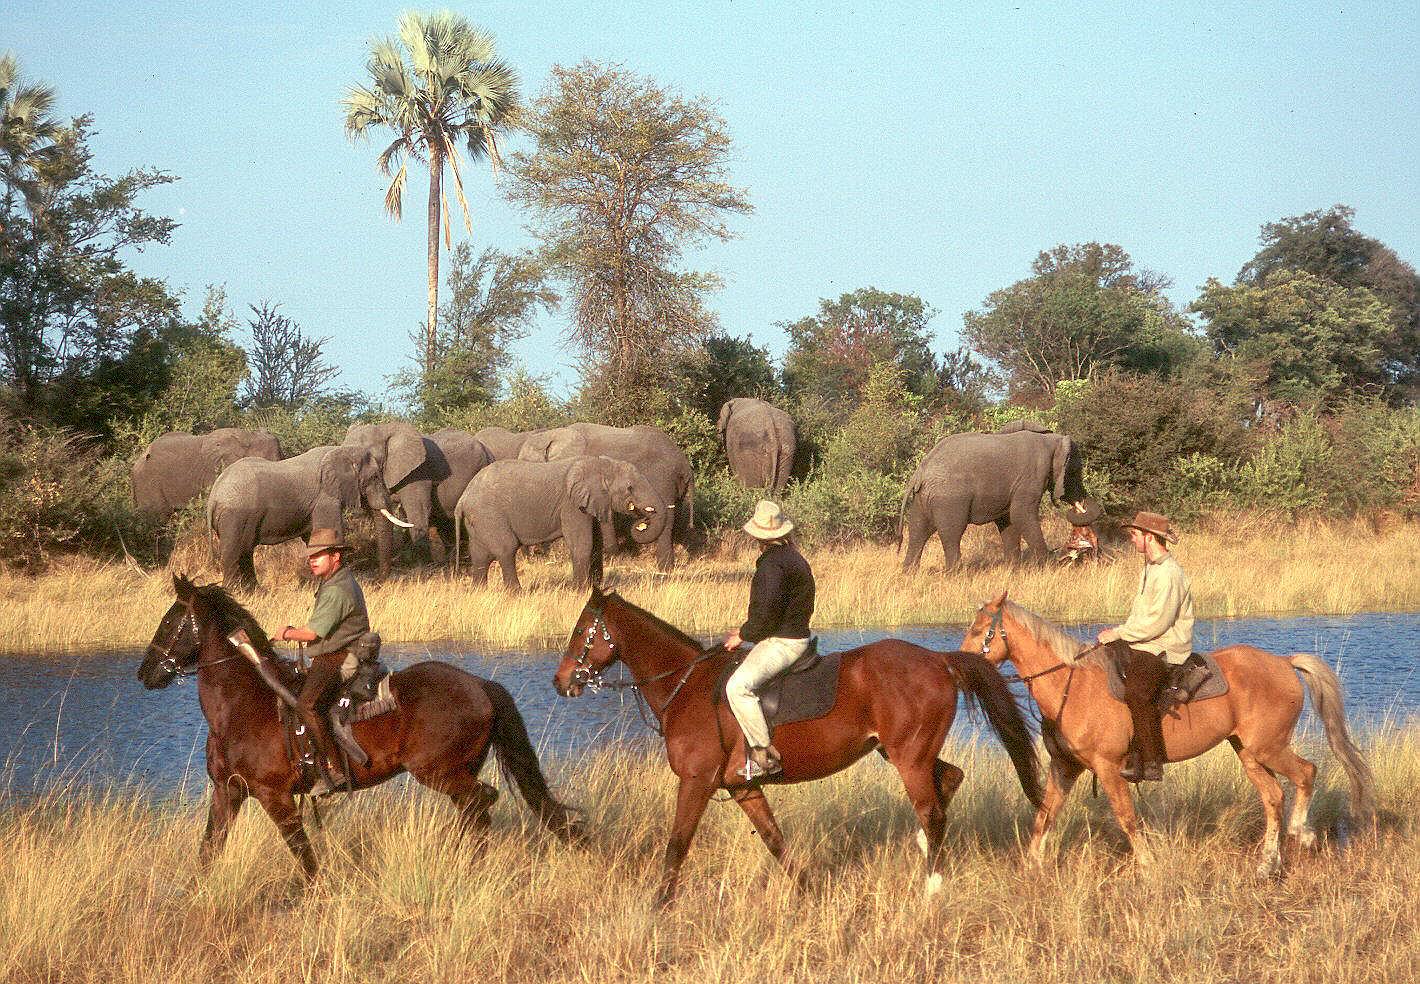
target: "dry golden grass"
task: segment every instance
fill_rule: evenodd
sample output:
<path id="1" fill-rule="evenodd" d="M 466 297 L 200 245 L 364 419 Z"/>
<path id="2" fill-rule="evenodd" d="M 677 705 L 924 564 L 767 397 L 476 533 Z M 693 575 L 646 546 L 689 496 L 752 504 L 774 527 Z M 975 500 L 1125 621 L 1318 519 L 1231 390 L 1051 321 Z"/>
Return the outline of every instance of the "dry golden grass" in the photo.
<path id="1" fill-rule="evenodd" d="M 995 747 L 957 749 L 968 778 L 950 811 L 946 890 L 930 902 L 923 894 L 923 863 L 911 840 L 916 827 L 893 771 L 874 756 L 831 781 L 770 791 L 791 848 L 806 864 L 809 883 L 800 890 L 777 870 L 734 805 L 712 805 L 687 862 L 679 905 L 661 914 L 649 907 L 675 787 L 659 753 L 607 752 L 552 771 L 556 789 L 590 813 L 591 839 L 574 850 L 526 828 L 526 810 L 505 800 L 495 808 L 493 836 L 484 855 L 449 834 L 453 810 L 437 797 L 397 785 L 358 797 L 315 839 L 325 867 L 315 885 L 303 891 L 274 827 L 249 805 L 223 857 L 205 878 L 192 870 L 203 815 L 196 804 L 58 790 L 29 805 L 0 800 L 0 835 L 8 849 L 0 886 L 0 981 L 394 981 L 601 982 L 932 981 L 1402 982 L 1420 979 L 1420 851 L 1414 819 L 1420 807 L 1420 727 L 1413 723 L 1367 740 L 1383 816 L 1380 835 L 1343 842 L 1324 835 L 1320 850 L 1292 857 L 1280 881 L 1255 875 L 1261 816 L 1256 797 L 1226 747 L 1168 771 L 1168 781 L 1142 795 L 1142 811 L 1158 842 L 1159 866 L 1141 871 L 1130 862 L 1104 805 L 1083 783 L 1062 815 L 1060 853 L 1042 870 L 1024 865 L 1017 842 L 1029 808 Z M 1311 742 L 1309 755 L 1326 763 L 1313 817 L 1320 829 L 1334 828 L 1343 806 L 1337 769 Z"/>
<path id="2" fill-rule="evenodd" d="M 1199 617 L 1238 616 L 1266 613 L 1345 613 L 1420 610 L 1420 552 L 1414 549 L 1420 524 L 1395 523 L 1378 531 L 1361 521 L 1304 521 L 1289 525 L 1245 518 L 1190 532 L 1175 550 L 1191 579 Z M 945 575 L 939 550 L 930 547 L 922 570 L 909 576 L 897 572 L 899 557 L 891 546 L 864 545 L 811 552 L 818 582 L 818 627 L 963 623 L 979 603 L 1008 586 L 1013 598 L 1062 622 L 1122 618 L 1135 592 L 1140 562 L 1125 546 L 1099 565 L 1078 569 L 1002 566 L 995 536 L 975 527 L 964 540 L 965 569 Z M 525 592 L 515 597 L 503 592 L 495 570 L 491 588 L 478 590 L 443 570 L 397 576 L 382 585 L 364 581 L 373 623 L 388 642 L 461 640 L 503 647 L 563 641 L 587 594 L 571 587 L 565 555 L 554 553 L 519 561 Z M 122 564 L 74 561 L 39 579 L 0 575 L 0 653 L 144 646 L 173 597 L 166 575 L 145 578 Z M 657 575 L 648 555 L 612 558 L 607 568 L 626 597 L 693 633 L 722 632 L 742 619 L 754 557 L 747 545 L 738 544 L 682 563 L 671 575 Z M 309 587 L 297 577 L 302 561 L 298 543 L 257 550 L 258 576 L 270 588 L 249 598 L 249 607 L 267 626 L 302 620 L 309 611 Z M 216 579 L 202 542 L 188 541 L 176 553 L 169 569 Z M 1060 542 L 1066 532 L 1053 517 L 1047 527 L 1048 542 Z"/>

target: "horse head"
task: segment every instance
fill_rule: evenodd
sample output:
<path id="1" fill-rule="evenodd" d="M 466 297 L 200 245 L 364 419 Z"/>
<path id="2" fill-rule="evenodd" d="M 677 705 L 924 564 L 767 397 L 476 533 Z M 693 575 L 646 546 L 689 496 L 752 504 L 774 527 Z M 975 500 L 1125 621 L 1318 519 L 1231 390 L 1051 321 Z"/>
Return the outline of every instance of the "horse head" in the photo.
<path id="1" fill-rule="evenodd" d="M 968 652 L 978 652 L 994 664 L 1001 664 L 1009 654 L 1009 647 L 1004 620 L 1007 608 L 1007 591 L 1003 590 L 997 597 L 979 606 L 959 648 Z"/>
<path id="2" fill-rule="evenodd" d="M 147 649 L 137 674 L 138 678 L 147 689 L 160 689 L 169 685 L 181 672 L 196 662 L 199 653 L 198 608 L 200 601 L 196 585 L 184 575 L 174 574 L 173 581 L 176 599 L 162 618 Z"/>
<path id="3" fill-rule="evenodd" d="M 616 647 L 605 619 L 605 610 L 608 600 L 615 597 L 614 593 L 604 592 L 600 585 L 594 585 L 588 600 L 574 625 L 562 660 L 554 676 L 554 687 L 562 697 L 578 697 L 589 684 L 595 684 L 602 672 L 616 660 Z"/>

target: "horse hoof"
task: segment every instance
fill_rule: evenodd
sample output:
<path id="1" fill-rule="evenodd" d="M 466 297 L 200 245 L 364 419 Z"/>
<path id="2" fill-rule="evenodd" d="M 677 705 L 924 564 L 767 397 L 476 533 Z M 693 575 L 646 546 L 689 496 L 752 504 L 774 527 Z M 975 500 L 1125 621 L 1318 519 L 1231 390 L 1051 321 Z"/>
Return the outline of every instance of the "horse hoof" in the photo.
<path id="1" fill-rule="evenodd" d="M 1274 854 L 1265 858 L 1259 865 L 1257 869 L 1258 875 L 1263 878 L 1276 878 L 1280 876 L 1282 871 L 1282 867 L 1280 855 Z"/>
<path id="2" fill-rule="evenodd" d="M 942 892 L 943 888 L 943 876 L 939 873 L 935 872 L 927 877 L 925 893 L 926 898 L 930 900 Z"/>

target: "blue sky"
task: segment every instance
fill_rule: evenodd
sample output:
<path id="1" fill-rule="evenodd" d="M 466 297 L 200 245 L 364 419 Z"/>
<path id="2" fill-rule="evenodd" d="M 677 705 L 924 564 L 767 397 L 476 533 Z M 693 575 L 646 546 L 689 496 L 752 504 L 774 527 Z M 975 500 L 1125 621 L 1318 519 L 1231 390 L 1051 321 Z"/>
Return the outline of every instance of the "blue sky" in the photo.
<path id="1" fill-rule="evenodd" d="M 1292 4 L 1173 5 L 1163 14 L 1141 4 L 931 4 L 493 3 L 452 5 L 492 32 L 532 98 L 553 66 L 589 59 L 615 62 L 686 94 L 714 99 L 734 140 L 733 181 L 747 190 L 756 212 L 733 222 L 739 238 L 690 254 L 691 266 L 721 273 L 727 286 L 710 301 L 726 330 L 782 353 L 786 338 L 773 324 L 814 312 L 819 298 L 866 286 L 919 294 L 937 308 L 938 349 L 956 346 L 963 313 L 1024 275 L 1039 249 L 1091 240 L 1119 243 L 1143 266 L 1173 277 L 1172 299 L 1186 305 L 1209 275 L 1230 280 L 1254 251 L 1262 223 L 1341 202 L 1356 208 L 1356 226 L 1420 265 L 1420 59 L 1420 8 Z M 352 145 L 343 137 L 340 97 L 362 74 L 369 38 L 392 33 L 401 4 L 247 4 L 209 11 L 190 3 L 43 3 L 9 0 L 0 45 L 16 52 L 27 76 L 57 86 L 63 115 L 94 114 L 98 165 L 111 173 L 142 165 L 167 169 L 182 180 L 149 196 L 145 205 L 182 223 L 171 244 L 135 258 L 141 272 L 166 278 L 197 312 L 206 284 L 223 283 L 240 314 L 252 303 L 272 300 L 311 333 L 327 336 L 344 384 L 384 397 L 386 377 L 412 358 L 408 334 L 424 315 L 424 182 L 411 183 L 402 224 L 385 218 L 374 144 Z M 525 216 L 502 201 L 485 167 L 466 177 L 477 248 L 530 246 Z M 576 354 L 561 346 L 564 315 L 546 317 L 517 351 L 529 369 L 569 386 Z"/>

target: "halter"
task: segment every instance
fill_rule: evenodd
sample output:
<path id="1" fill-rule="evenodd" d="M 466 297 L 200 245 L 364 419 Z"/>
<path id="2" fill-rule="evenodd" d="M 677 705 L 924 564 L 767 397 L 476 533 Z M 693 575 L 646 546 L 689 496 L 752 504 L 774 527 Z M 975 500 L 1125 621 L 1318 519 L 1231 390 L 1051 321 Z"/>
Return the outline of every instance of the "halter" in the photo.
<path id="1" fill-rule="evenodd" d="M 197 675 L 204 668 L 227 662 L 239 658 L 240 653 L 207 662 L 198 661 L 189 669 L 185 669 L 171 651 L 185 626 L 190 624 L 194 639 L 198 639 L 199 628 L 195 614 L 195 607 L 193 599 L 189 598 L 181 601 L 185 608 L 185 614 L 174 631 L 167 646 L 161 646 L 156 643 L 150 643 L 150 649 L 157 651 L 163 657 L 158 664 L 158 668 L 170 676 L 180 679 Z"/>
<path id="2" fill-rule="evenodd" d="M 656 708 L 643 690 L 644 685 L 664 679 L 682 670 L 677 667 L 644 679 L 636 679 L 634 672 L 630 681 L 607 681 L 602 676 L 602 670 L 591 663 L 590 653 L 599 629 L 602 640 L 607 643 L 609 657 L 606 666 L 615 660 L 616 646 L 604 617 L 604 610 L 601 606 L 590 609 L 595 617 L 585 632 L 582 651 L 575 662 L 576 666 L 569 681 L 584 686 L 589 692 L 632 690 L 637 698 L 637 706 L 645 723 L 659 736 L 664 734 L 658 723 L 688 681 L 696 666 L 713 658 L 715 652 L 705 653 L 694 659 L 683 668 L 683 673 L 660 708 Z M 656 721 L 647 720 L 642 703 L 651 708 Z"/>
<path id="3" fill-rule="evenodd" d="M 1007 635 L 1003 621 L 1004 609 L 1004 603 L 993 613 L 991 621 L 984 636 L 981 651 L 982 657 L 990 657 L 990 644 L 998 633 L 1002 641 L 1006 641 Z"/>

